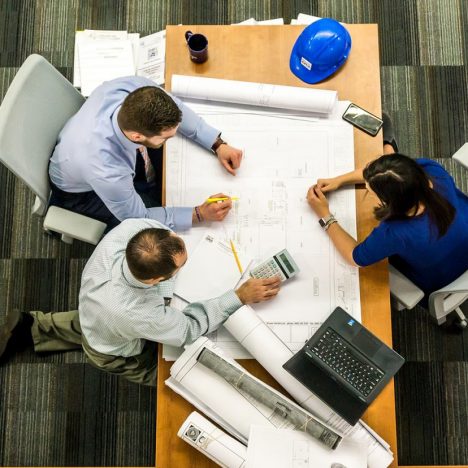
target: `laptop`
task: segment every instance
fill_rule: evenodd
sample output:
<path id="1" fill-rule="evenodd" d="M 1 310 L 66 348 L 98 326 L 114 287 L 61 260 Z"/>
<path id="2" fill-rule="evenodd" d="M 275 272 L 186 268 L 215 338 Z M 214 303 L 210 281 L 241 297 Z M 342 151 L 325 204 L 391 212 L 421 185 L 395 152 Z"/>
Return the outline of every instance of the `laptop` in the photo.
<path id="1" fill-rule="evenodd" d="M 306 342 L 305 346 L 283 365 L 285 369 L 343 418 L 352 425 L 356 424 L 368 407 L 404 363 L 404 359 L 380 340 L 341 308 L 337 307 L 312 337 Z"/>

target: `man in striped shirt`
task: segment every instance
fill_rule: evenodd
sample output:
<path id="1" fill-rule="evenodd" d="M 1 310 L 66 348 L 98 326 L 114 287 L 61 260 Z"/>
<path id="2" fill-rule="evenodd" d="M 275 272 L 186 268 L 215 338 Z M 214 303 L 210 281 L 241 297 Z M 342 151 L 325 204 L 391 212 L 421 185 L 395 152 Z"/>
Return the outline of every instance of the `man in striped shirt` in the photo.
<path id="1" fill-rule="evenodd" d="M 88 261 L 82 275 L 78 311 L 44 313 L 37 310 L 24 315 L 18 328 L 31 326 L 35 350 L 41 352 L 74 349 L 82 346 L 91 364 L 106 371 L 123 376 L 134 382 L 155 386 L 157 373 L 157 342 L 178 346 L 193 342 L 200 336 L 215 330 L 237 310 L 245 304 L 269 300 L 279 292 L 280 278 L 260 279 L 250 279 L 236 290 L 229 290 L 219 297 L 189 304 L 183 311 L 170 307 L 169 302 L 173 295 L 174 277 L 187 260 L 187 253 L 182 239 L 158 221 L 149 219 L 129 219 L 124 221 L 103 238 Z M 10 342 L 16 339 L 14 331 Z"/>

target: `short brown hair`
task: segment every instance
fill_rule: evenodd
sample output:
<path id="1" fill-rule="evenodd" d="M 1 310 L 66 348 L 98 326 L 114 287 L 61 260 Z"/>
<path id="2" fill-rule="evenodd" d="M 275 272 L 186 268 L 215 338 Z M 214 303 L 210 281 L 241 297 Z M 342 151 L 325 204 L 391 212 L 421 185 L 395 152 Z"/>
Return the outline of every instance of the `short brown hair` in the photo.
<path id="1" fill-rule="evenodd" d="M 133 131 L 138 132 L 147 137 L 158 135 L 163 131 L 176 126 L 182 121 L 182 113 L 173 99 L 164 91 L 160 87 L 146 86 L 137 89 L 129 94 L 125 99 L 119 111 L 117 118 L 120 128 L 124 131 Z"/>
<path id="2" fill-rule="evenodd" d="M 171 277 L 177 268 L 174 258 L 176 254 L 181 254 L 185 252 L 185 245 L 182 239 L 168 230 L 157 228 L 148 228 L 138 232 L 132 237 L 128 243 L 126 249 L 126 260 L 131 273 L 139 280 L 148 280 L 160 277 L 167 279 Z"/>

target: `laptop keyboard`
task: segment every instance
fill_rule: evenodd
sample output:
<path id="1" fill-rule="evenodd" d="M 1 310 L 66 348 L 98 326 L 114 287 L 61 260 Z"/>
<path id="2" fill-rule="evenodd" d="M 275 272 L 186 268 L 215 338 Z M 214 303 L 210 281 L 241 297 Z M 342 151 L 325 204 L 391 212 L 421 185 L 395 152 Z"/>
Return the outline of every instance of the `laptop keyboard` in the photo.
<path id="1" fill-rule="evenodd" d="M 364 396 L 368 396 L 384 376 L 384 374 L 381 370 L 362 359 L 353 351 L 348 342 L 330 328 L 327 328 L 320 339 L 312 346 L 308 347 L 308 351 L 315 355 L 318 359 L 324 362 L 360 393 Z"/>

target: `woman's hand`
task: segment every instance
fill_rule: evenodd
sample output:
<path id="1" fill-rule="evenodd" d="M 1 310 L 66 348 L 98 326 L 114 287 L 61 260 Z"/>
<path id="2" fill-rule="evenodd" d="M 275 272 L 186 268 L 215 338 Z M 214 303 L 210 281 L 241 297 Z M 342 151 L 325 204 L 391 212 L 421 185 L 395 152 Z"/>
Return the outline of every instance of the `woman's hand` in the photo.
<path id="1" fill-rule="evenodd" d="M 341 182 L 338 177 L 333 177 L 335 178 L 322 179 L 318 179 L 317 182 L 316 186 L 324 193 L 330 192 L 336 190 L 342 186 Z"/>
<path id="2" fill-rule="evenodd" d="M 307 200 L 310 206 L 314 211 L 316 213 L 317 217 L 322 218 L 326 217 L 330 215 L 329 205 L 328 201 L 322 191 L 317 184 L 309 188 L 307 195 Z"/>

